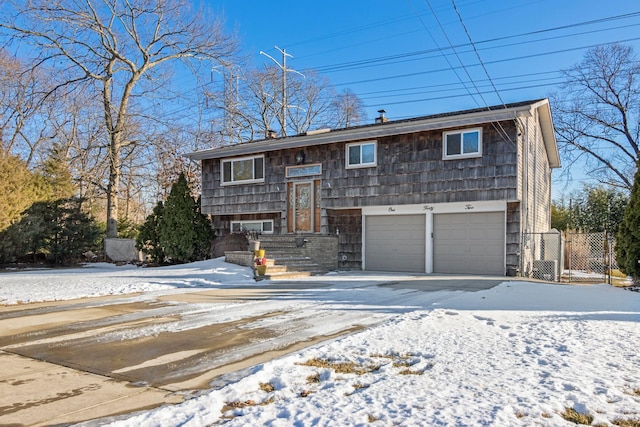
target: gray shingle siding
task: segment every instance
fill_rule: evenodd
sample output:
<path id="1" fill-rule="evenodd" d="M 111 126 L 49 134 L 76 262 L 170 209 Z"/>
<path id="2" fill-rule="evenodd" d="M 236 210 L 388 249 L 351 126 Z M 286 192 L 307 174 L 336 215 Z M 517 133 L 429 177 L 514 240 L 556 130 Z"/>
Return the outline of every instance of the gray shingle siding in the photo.
<path id="1" fill-rule="evenodd" d="M 377 142 L 377 167 L 350 169 L 345 168 L 346 143 L 328 144 L 304 148 L 307 164 L 322 163 L 322 176 L 285 179 L 286 166 L 294 165 L 295 149 L 265 152 L 265 183 L 220 186 L 220 159 L 203 159 L 203 176 L 202 203 L 205 214 L 222 215 L 237 213 L 286 212 L 286 181 L 322 179 L 322 209 L 350 208 L 367 206 L 493 200 L 512 200 L 517 198 L 517 149 L 515 144 L 504 140 L 493 125 L 484 125 L 483 130 L 483 151 L 481 157 L 475 158 L 448 160 L 442 160 L 442 130 L 423 132 L 379 138 Z M 501 122 L 502 126 L 512 140 L 516 141 L 516 129 L 513 122 Z"/>

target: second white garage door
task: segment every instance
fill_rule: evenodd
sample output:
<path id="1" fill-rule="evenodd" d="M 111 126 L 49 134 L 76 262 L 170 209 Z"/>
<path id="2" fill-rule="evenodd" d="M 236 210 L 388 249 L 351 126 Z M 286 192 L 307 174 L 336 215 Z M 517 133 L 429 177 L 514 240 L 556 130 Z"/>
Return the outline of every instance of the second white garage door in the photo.
<path id="1" fill-rule="evenodd" d="M 425 235 L 426 219 L 425 215 L 396 215 L 392 216 L 365 216 L 365 270 L 384 271 L 425 272 Z"/>
<path id="2" fill-rule="evenodd" d="M 505 275 L 504 253 L 505 249 L 505 225 L 504 212 L 483 212 L 481 213 L 440 214 L 434 215 L 433 227 L 434 273 L 482 274 Z"/>

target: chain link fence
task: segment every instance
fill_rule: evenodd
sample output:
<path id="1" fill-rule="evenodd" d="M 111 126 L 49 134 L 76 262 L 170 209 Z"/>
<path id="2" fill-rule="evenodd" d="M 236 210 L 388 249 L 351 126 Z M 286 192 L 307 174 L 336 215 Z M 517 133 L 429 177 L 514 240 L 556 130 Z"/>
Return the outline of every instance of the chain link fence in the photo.
<path id="1" fill-rule="evenodd" d="M 604 232 L 590 233 L 566 232 L 566 241 L 567 255 L 565 261 L 566 269 L 563 275 L 564 280 L 571 282 L 605 282 L 610 283 L 611 279 L 610 277 L 612 269 L 617 271 L 618 267 L 615 256 L 615 238 Z"/>
<path id="2" fill-rule="evenodd" d="M 566 231 L 560 232 L 555 230 L 545 233 L 522 233 L 522 251 L 520 255 L 520 270 L 523 276 L 535 279 L 555 282 L 584 283 L 606 283 L 621 286 L 627 286 L 631 283 L 630 279 L 620 272 L 616 258 L 616 240 L 614 235 L 605 232 L 595 233 L 586 233 Z"/>
<path id="3" fill-rule="evenodd" d="M 523 252 L 521 256 L 522 270 L 524 276 L 540 280 L 551 281 L 605 283 L 611 283 L 611 273 L 618 269 L 615 254 L 615 238 L 605 232 L 593 233 L 569 232 L 559 232 L 553 231 L 545 233 L 524 233 L 523 238 Z"/>

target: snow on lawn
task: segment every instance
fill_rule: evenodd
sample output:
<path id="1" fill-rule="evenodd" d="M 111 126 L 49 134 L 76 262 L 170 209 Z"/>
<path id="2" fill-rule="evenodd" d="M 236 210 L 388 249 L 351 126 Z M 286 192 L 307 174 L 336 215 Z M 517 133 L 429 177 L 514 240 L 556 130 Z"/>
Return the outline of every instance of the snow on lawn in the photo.
<path id="1" fill-rule="evenodd" d="M 610 425 L 617 420 L 640 420 L 640 294 L 604 285 L 557 285 L 523 282 L 507 282 L 479 293 L 446 291 L 427 295 L 419 292 L 412 298 L 412 305 L 389 313 L 387 321 L 359 332 L 259 365 L 240 374 L 236 382 L 203 393 L 179 405 L 167 406 L 111 420 L 115 426 L 200 426 L 223 422 L 227 425 L 318 426 L 359 425 L 441 425 L 550 426 L 575 425 L 560 416 L 568 409 L 593 416 L 592 424 Z M 25 271 L 0 274 L 0 305 L 142 292 L 149 296 L 227 286 L 255 286 L 250 268 L 235 266 L 218 259 L 178 266 L 158 268 L 117 267 L 98 263 L 85 268 Z M 394 304 L 392 289 L 374 285 L 402 280 L 402 276 L 359 273 L 336 273 L 297 281 L 331 283 L 331 287 L 312 293 L 319 304 L 334 304 L 337 293 L 347 289 L 360 295 L 350 306 L 354 310 L 383 301 Z M 340 300 L 342 310 L 347 301 Z"/>
<path id="2" fill-rule="evenodd" d="M 223 286 L 255 284 L 251 269 L 224 262 L 224 258 L 158 268 L 143 268 L 130 265 L 118 266 L 106 263 L 87 264 L 84 268 L 64 269 L 43 269 L 23 271 L 16 271 L 0 274 L 0 304 L 12 304 L 75 299 L 76 298 L 158 291 L 162 293 L 191 291 L 195 288 L 214 288 Z"/>
<path id="3" fill-rule="evenodd" d="M 235 383 L 207 392 L 180 405 L 162 407 L 113 422 L 118 426 L 199 426 L 222 422 L 229 426 L 264 425 L 278 426 L 405 425 L 437 425 L 552 426 L 575 425 L 560 416 L 568 409 L 593 416 L 593 424 L 609 425 L 616 420 L 640 420 L 640 357 L 638 349 L 640 334 L 640 294 L 605 285 L 575 286 L 520 282 L 507 282 L 488 290 L 468 293 L 449 292 L 450 297 L 423 308 L 397 315 L 378 326 L 254 367 Z"/>

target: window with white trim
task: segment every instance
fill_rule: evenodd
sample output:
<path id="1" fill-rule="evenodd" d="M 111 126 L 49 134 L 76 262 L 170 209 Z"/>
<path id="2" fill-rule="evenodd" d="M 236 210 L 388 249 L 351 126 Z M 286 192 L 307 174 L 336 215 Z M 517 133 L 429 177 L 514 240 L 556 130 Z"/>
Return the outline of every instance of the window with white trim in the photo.
<path id="1" fill-rule="evenodd" d="M 231 221 L 231 232 L 236 233 L 247 231 L 259 232 L 266 234 L 272 234 L 273 232 L 274 220 L 255 220 L 253 221 Z"/>
<path id="2" fill-rule="evenodd" d="M 443 158 L 448 159 L 478 157 L 482 156 L 482 128 L 474 128 L 472 129 L 468 129 L 446 132 L 443 133 Z"/>
<path id="3" fill-rule="evenodd" d="M 364 142 L 352 143 L 346 145 L 346 167 L 349 168 L 372 167 L 377 165 L 377 141 L 365 141 Z"/>
<path id="4" fill-rule="evenodd" d="M 264 182 L 264 156 L 255 156 L 251 157 L 236 158 L 227 160 L 222 160 L 222 185 L 245 183 L 260 182 Z"/>

